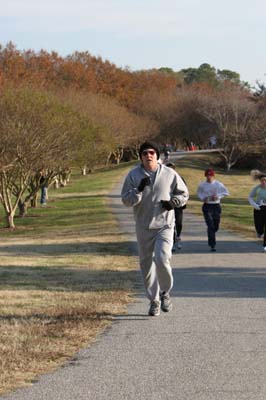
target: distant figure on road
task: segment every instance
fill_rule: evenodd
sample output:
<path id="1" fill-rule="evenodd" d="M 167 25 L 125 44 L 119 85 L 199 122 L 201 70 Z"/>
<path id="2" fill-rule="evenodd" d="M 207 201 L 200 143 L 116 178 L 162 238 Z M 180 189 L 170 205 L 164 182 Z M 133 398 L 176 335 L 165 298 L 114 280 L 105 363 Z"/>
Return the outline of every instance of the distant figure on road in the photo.
<path id="1" fill-rule="evenodd" d="M 215 148 L 217 143 L 217 139 L 215 135 L 214 135 L 210 137 L 209 142 L 209 147 L 210 149 L 214 149 Z"/>
<path id="2" fill-rule="evenodd" d="M 170 150 L 166 148 L 165 147 L 164 154 L 164 163 L 166 163 L 169 159 L 170 154 Z"/>
<path id="3" fill-rule="evenodd" d="M 216 251 L 216 233 L 219 229 L 220 220 L 221 216 L 221 208 L 220 201 L 222 197 L 230 195 L 227 189 L 221 182 L 215 180 L 215 173 L 213 169 L 207 169 L 205 172 L 206 181 L 201 182 L 198 187 L 197 194 L 199 198 L 203 203 L 202 210 L 207 227 L 208 241 L 211 251 Z"/>
<path id="4" fill-rule="evenodd" d="M 192 141 L 189 146 L 189 150 L 191 151 L 195 151 L 196 150 L 196 146 Z"/>
<path id="5" fill-rule="evenodd" d="M 158 316 L 161 310 L 168 313 L 172 308 L 170 294 L 173 284 L 173 280 L 172 269 L 170 263 L 172 252 L 174 225 L 174 208 L 179 207 L 184 205 L 188 199 L 188 191 L 186 186 L 181 178 L 176 172 L 162 164 L 158 163 L 160 156 L 159 148 L 157 144 L 151 141 L 147 141 L 142 144 L 139 151 L 141 162 L 137 167 L 130 171 L 126 178 L 121 192 L 122 202 L 127 206 L 132 206 L 133 208 L 136 225 L 136 233 L 138 245 L 141 270 L 150 305 L 148 314 L 151 316 Z"/>
<path id="6" fill-rule="evenodd" d="M 257 237 L 262 238 L 263 236 L 263 251 L 266 252 L 266 173 L 261 172 L 257 170 L 251 171 L 251 176 L 255 179 L 253 180 L 259 179 L 260 183 L 254 187 L 251 191 L 249 195 L 248 200 L 250 204 L 254 209 L 253 213 L 254 223 L 255 228 L 257 235 Z"/>
<path id="7" fill-rule="evenodd" d="M 174 237 L 174 241 L 172 251 L 176 251 L 176 249 L 180 250 L 182 248 L 181 237 L 182 228 L 183 222 L 183 211 L 186 207 L 186 204 L 181 207 L 176 207 L 174 208 L 175 214 L 175 222 Z M 172 168 L 174 171 L 176 168 L 174 163 L 167 163 L 166 166 Z M 181 178 L 184 182 L 186 185 L 186 183 L 182 176 Z"/>

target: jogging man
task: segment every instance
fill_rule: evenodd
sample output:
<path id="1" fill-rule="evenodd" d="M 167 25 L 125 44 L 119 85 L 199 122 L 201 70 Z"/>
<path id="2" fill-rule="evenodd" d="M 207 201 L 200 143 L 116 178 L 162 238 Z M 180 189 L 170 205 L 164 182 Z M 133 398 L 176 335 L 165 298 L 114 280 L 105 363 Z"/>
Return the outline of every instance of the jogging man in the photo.
<path id="1" fill-rule="evenodd" d="M 141 271 L 148 298 L 150 301 L 149 316 L 158 316 L 161 308 L 165 313 L 172 309 L 172 304 L 170 298 L 170 294 L 173 284 L 173 277 L 170 262 L 172 254 L 173 236 L 175 220 L 174 211 L 174 207 L 182 207 L 188 200 L 188 191 L 186 186 L 180 176 L 173 170 L 158 162 L 160 155 L 159 146 L 155 143 L 151 141 L 146 141 L 140 147 L 139 154 L 141 162 L 137 167 L 130 171 L 126 178 L 121 192 L 122 202 L 127 206 L 132 206 L 136 225 L 136 233 L 138 245 Z"/>

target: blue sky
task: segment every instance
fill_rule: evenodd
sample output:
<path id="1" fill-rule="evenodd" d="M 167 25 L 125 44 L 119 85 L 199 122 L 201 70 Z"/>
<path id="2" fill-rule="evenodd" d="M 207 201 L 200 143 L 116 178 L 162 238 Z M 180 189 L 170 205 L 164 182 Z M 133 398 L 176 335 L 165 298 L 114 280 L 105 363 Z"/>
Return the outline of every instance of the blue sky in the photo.
<path id="1" fill-rule="evenodd" d="M 18 49 L 53 50 L 64 56 L 75 51 L 88 51 L 92 54 L 109 60 L 120 67 L 129 66 L 131 70 L 157 68 L 164 66 L 172 68 L 177 71 L 183 68 L 196 67 L 205 62 L 219 69 L 230 69 L 240 73 L 242 79 L 254 85 L 256 81 L 266 82 L 266 54 L 265 49 L 266 27 L 266 0 L 225 0 L 221 1 L 209 0 L 68 0 L 0 0 L 0 42 L 3 46 L 9 41 L 14 42 Z"/>

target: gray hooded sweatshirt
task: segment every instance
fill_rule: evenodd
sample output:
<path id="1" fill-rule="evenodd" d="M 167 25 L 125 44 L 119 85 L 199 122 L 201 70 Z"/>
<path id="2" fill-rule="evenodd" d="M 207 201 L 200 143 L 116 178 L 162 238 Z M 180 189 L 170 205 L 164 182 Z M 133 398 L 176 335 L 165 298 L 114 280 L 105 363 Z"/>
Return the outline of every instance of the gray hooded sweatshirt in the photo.
<path id="1" fill-rule="evenodd" d="M 189 197 L 189 195 L 187 187 L 177 172 L 172 169 L 161 164 L 158 164 L 158 168 L 156 172 L 154 183 L 145 187 L 143 192 L 139 192 L 137 188 L 144 177 L 149 176 L 149 174 L 144 168 L 142 164 L 140 164 L 128 173 L 121 192 L 122 202 L 127 206 L 133 206 L 135 222 L 138 228 L 142 227 L 148 229 L 159 229 L 166 226 L 173 227 L 175 219 L 174 210 L 167 211 L 162 207 L 161 200 L 172 200 L 179 207 L 185 205 Z"/>

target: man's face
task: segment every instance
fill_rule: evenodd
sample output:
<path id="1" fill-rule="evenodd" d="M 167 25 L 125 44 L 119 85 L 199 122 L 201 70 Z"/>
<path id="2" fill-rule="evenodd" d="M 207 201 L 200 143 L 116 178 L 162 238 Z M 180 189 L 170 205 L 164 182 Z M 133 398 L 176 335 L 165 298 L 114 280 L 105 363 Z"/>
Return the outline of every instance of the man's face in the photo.
<path id="1" fill-rule="evenodd" d="M 211 183 L 214 179 L 214 175 L 211 174 L 207 174 L 206 177 L 207 182 Z"/>
<path id="2" fill-rule="evenodd" d="M 146 149 L 142 151 L 141 156 L 141 160 L 145 169 L 150 170 L 156 170 L 157 168 L 157 155 L 155 150 L 153 149 Z"/>
<path id="3" fill-rule="evenodd" d="M 266 186 L 266 177 L 263 177 L 260 179 L 261 185 L 264 189 Z"/>

